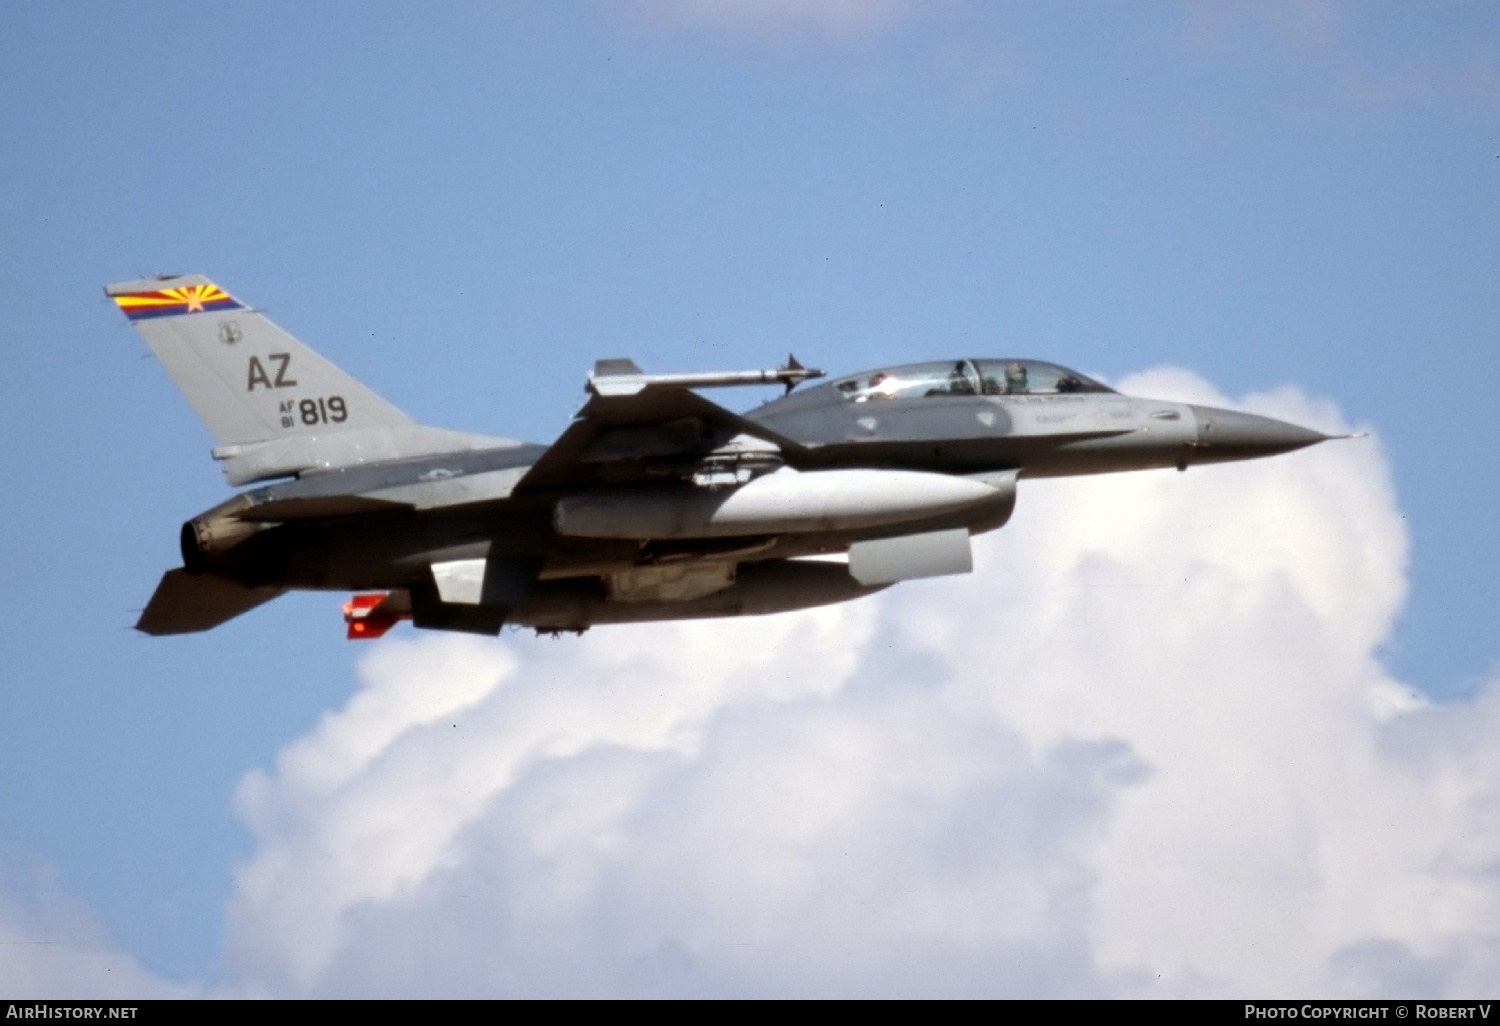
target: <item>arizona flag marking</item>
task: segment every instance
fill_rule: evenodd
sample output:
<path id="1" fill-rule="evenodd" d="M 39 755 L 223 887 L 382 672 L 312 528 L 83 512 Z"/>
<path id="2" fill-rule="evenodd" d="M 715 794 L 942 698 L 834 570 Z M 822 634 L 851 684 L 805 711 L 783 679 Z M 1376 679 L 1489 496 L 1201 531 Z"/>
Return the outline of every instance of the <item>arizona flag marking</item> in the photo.
<path id="1" fill-rule="evenodd" d="M 243 305 L 214 284 L 196 284 L 154 291 L 112 296 L 130 321 L 155 317 L 239 308 Z"/>

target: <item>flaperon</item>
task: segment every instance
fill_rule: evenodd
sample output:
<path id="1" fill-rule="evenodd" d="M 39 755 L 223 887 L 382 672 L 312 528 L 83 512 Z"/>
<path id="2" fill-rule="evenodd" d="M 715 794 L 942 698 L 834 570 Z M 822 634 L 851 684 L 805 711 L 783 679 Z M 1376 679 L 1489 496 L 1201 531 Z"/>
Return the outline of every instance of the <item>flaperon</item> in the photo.
<path id="1" fill-rule="evenodd" d="M 1064 367 L 1028 359 L 957 359 L 873 370 L 793 391 L 821 374 L 792 360 L 772 371 L 653 375 L 626 359 L 600 360 L 587 381 L 588 399 L 562 436 L 549 446 L 422 426 L 203 276 L 188 275 L 124 282 L 106 287 L 209 428 L 231 485 L 256 485 L 182 526 L 183 567 L 167 572 L 136 626 L 152 635 L 205 631 L 291 589 L 359 591 L 344 608 L 350 637 L 377 637 L 405 617 L 419 627 L 491 633 L 510 623 L 546 631 L 580 631 L 594 624 L 771 613 L 852 599 L 905 579 L 969 571 L 971 535 L 1004 525 L 1015 506 L 1018 479 L 1203 464 L 1285 453 L 1328 438 L 1316 431 L 1240 412 L 1126 396 Z M 713 404 L 694 388 L 782 384 L 788 393 L 742 415 Z"/>

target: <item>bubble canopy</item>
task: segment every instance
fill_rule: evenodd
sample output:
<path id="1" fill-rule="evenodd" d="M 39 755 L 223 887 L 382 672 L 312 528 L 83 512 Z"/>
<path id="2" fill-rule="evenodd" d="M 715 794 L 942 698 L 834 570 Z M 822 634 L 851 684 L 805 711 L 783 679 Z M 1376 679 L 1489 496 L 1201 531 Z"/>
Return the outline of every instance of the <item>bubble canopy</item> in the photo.
<path id="1" fill-rule="evenodd" d="M 1028 359 L 966 359 L 904 365 L 868 371 L 836 381 L 833 387 L 840 396 L 848 401 L 861 402 L 945 396 L 975 396 L 1056 395 L 1086 393 L 1112 393 L 1112 389 L 1082 374 L 1054 364 Z"/>

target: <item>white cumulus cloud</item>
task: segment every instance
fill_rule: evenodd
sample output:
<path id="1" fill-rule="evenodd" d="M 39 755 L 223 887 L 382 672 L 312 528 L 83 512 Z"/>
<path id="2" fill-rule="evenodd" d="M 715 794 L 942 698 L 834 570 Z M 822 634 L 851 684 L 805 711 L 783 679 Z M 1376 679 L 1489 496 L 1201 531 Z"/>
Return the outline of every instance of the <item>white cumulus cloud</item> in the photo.
<path id="1" fill-rule="evenodd" d="M 1377 655 L 1403 599 L 1407 540 L 1377 441 L 1357 439 L 1247 464 L 1024 484 L 1013 523 L 978 542 L 974 575 L 905 584 L 873 600 L 771 618 L 597 629 L 580 639 L 394 637 L 370 651 L 357 695 L 240 788 L 239 810 L 256 838 L 229 911 L 226 984 L 233 992 L 287 995 L 1469 995 L 1488 990 L 1500 969 L 1500 757 L 1489 742 L 1500 723 L 1500 690 L 1437 706 L 1387 676 Z M 1339 412 L 1289 389 L 1245 399 L 1243 407 L 1334 431 Z M 1199 378 L 1160 370 L 1122 383 L 1127 391 L 1230 405 Z"/>

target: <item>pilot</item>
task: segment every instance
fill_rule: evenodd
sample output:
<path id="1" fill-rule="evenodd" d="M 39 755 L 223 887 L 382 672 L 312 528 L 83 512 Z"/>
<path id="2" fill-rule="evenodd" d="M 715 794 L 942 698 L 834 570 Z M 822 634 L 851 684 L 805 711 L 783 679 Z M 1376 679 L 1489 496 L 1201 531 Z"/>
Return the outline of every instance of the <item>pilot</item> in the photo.
<path id="1" fill-rule="evenodd" d="M 873 398 L 888 398 L 891 393 L 889 384 L 884 388 L 880 387 L 887 382 L 890 377 L 888 373 L 881 371 L 871 376 L 862 393 L 855 397 L 855 402 L 865 402 Z"/>
<path id="2" fill-rule="evenodd" d="M 967 375 L 964 361 L 957 361 L 949 375 L 948 395 L 974 395 L 974 387 Z"/>
<path id="3" fill-rule="evenodd" d="M 1026 394 L 1028 390 L 1026 366 L 1018 361 L 1014 361 L 1006 365 L 1005 372 L 1005 394 Z"/>

